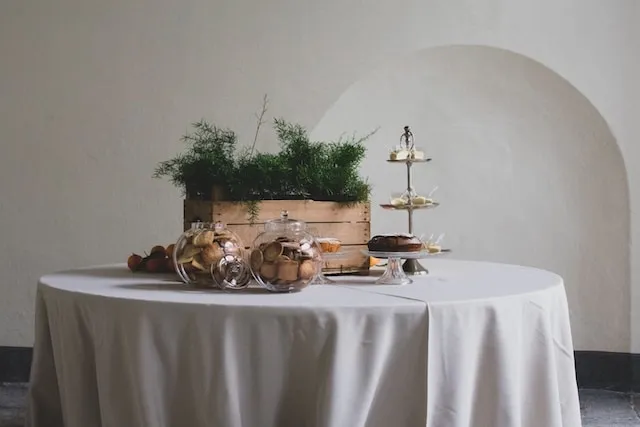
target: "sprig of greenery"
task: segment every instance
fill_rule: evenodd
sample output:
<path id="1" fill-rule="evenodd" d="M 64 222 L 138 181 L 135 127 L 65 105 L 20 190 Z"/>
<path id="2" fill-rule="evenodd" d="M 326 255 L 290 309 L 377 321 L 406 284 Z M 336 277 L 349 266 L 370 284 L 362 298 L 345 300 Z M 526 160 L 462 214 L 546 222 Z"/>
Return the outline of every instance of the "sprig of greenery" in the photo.
<path id="1" fill-rule="evenodd" d="M 193 124 L 194 130 L 183 137 L 182 141 L 188 145 L 186 151 L 167 161 L 161 162 L 155 170 L 154 178 L 168 177 L 174 185 L 181 187 L 188 197 L 208 198 L 214 185 L 224 186 L 229 200 L 248 202 L 263 200 L 311 199 L 320 201 L 361 202 L 368 200 L 371 189 L 369 182 L 359 176 L 358 169 L 366 154 L 365 142 L 375 131 L 361 138 L 353 136 L 330 142 L 311 141 L 306 128 L 279 118 L 273 121 L 280 147 L 279 153 L 261 153 L 255 149 L 255 138 L 251 149 L 237 150 L 237 137 L 232 131 L 219 128 L 203 120 Z M 256 203 L 247 203 L 249 217 L 257 218 L 259 210 Z M 265 109 L 265 103 L 258 121 L 260 127 Z"/>
<path id="2" fill-rule="evenodd" d="M 203 120 L 192 124 L 194 130 L 181 138 L 182 142 L 187 145 L 185 152 L 179 154 L 172 159 L 159 163 L 154 172 L 153 177 L 157 178 L 168 177 L 173 184 L 181 188 L 187 197 L 205 197 L 209 196 L 214 185 L 228 185 L 235 172 L 235 157 L 237 138 L 233 131 L 214 126 Z"/>
<path id="3" fill-rule="evenodd" d="M 247 211 L 247 217 L 250 225 L 254 224 L 258 218 L 260 210 L 259 200 L 250 200 L 245 202 L 244 201 Z"/>

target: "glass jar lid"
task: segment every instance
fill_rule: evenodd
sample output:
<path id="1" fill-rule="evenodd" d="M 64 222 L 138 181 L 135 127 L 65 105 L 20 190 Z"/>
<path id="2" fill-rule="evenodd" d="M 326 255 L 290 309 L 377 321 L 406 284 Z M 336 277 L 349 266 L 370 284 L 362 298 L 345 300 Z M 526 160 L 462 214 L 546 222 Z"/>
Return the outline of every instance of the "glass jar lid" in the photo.
<path id="1" fill-rule="evenodd" d="M 289 218 L 288 211 L 284 210 L 280 213 L 280 218 L 266 221 L 264 226 L 266 231 L 294 231 L 294 232 L 306 230 L 307 226 L 304 221 L 297 220 Z"/>

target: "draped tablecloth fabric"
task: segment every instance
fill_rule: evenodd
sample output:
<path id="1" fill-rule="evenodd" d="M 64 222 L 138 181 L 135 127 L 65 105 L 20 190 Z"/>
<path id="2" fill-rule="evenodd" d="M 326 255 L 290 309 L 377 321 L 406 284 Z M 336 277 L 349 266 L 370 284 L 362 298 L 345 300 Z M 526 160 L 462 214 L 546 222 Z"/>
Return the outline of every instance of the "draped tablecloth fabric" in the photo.
<path id="1" fill-rule="evenodd" d="M 337 285 L 317 285 L 295 294 L 269 294 L 257 288 L 238 293 L 187 289 L 170 277 L 129 272 L 122 265 L 87 268 L 44 276 L 39 283 L 36 306 L 36 337 L 27 412 L 27 426 L 40 427 L 413 427 L 577 427 L 581 426 L 567 304 L 562 279 L 554 274 L 533 268 L 487 263 L 439 260 L 426 262 L 431 274 L 402 287 L 373 285 L 374 277 L 339 277 Z"/>

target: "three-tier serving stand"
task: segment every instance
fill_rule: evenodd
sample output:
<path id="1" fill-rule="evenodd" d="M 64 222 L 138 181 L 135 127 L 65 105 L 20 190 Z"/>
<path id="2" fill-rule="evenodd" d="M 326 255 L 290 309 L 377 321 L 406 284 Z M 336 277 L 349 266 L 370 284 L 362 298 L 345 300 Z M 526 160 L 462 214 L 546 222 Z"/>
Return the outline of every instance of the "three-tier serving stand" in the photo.
<path id="1" fill-rule="evenodd" d="M 406 168 L 407 185 L 405 193 L 407 195 L 405 203 L 401 205 L 381 204 L 380 206 L 385 209 L 406 211 L 408 216 L 408 233 L 413 235 L 413 217 L 414 211 L 435 208 L 439 206 L 439 203 L 435 202 L 420 204 L 415 204 L 413 200 L 418 196 L 413 186 L 412 175 L 412 165 L 430 162 L 432 158 L 424 158 L 420 159 L 410 156 L 414 151 L 415 147 L 413 135 L 409 126 L 405 126 L 404 131 L 401 137 L 401 146 L 411 154 L 407 158 L 398 160 L 388 159 L 387 162 L 405 164 Z M 412 276 L 428 274 L 428 270 L 421 265 L 418 259 L 413 259 L 409 258 L 403 263 L 402 268 L 406 275 Z"/>

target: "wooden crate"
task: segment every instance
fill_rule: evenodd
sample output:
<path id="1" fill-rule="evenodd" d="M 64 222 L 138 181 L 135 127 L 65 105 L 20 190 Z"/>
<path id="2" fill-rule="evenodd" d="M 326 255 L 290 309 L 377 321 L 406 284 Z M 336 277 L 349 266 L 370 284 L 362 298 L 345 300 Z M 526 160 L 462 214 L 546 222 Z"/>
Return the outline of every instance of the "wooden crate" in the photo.
<path id="1" fill-rule="evenodd" d="M 361 253 L 361 249 L 366 249 L 366 244 L 370 238 L 370 203 L 360 203 L 349 206 L 334 202 L 324 202 L 305 200 L 269 200 L 260 202 L 258 216 L 252 225 L 249 221 L 246 204 L 237 202 L 218 201 L 184 200 L 184 230 L 190 228 L 192 222 L 200 221 L 207 222 L 221 221 L 238 234 L 246 246 L 250 246 L 257 235 L 264 230 L 263 225 L 265 221 L 279 218 L 282 210 L 287 210 L 290 218 L 304 221 L 317 230 L 321 236 L 340 238 L 346 253 L 344 259 L 327 261 L 323 269 L 325 274 L 341 274 L 354 273 L 367 274 L 369 270 L 369 258 Z"/>

